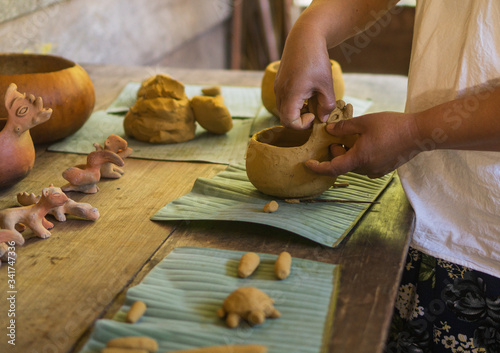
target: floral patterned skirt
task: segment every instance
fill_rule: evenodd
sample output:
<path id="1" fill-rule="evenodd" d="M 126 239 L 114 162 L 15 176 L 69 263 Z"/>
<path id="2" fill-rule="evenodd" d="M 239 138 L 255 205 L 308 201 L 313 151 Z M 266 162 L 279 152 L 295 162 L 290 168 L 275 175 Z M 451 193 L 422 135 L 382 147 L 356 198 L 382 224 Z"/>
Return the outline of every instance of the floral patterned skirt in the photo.
<path id="1" fill-rule="evenodd" d="M 500 353 L 500 279 L 487 274 L 432 257 L 410 248 L 406 265 L 396 301 L 388 342 L 386 346 L 386 353 L 406 353 L 475 352 Z"/>

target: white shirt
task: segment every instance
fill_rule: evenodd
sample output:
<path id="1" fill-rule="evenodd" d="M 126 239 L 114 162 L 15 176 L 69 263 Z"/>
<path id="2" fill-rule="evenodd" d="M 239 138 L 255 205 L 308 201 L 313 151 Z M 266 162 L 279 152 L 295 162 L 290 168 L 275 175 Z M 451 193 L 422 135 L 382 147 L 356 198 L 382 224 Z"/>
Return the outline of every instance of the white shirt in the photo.
<path id="1" fill-rule="evenodd" d="M 424 151 L 398 170 L 405 191 L 415 211 L 416 217 L 416 227 L 412 240 L 412 246 L 430 255 L 500 277 L 500 152 L 488 152 L 447 150 Z M 480 90 L 485 90 L 480 99 L 468 99 L 462 108 L 448 112 L 445 118 L 452 128 L 460 129 L 462 119 L 473 119 L 475 110 L 480 106 L 482 97 L 486 97 L 493 84 L 499 86 L 500 70 L 500 0 L 418 0 L 417 4 L 412 53 L 410 68 L 406 112 L 417 112 Z M 437 142 L 430 139 L 416 142 L 422 149 L 427 149 Z"/>

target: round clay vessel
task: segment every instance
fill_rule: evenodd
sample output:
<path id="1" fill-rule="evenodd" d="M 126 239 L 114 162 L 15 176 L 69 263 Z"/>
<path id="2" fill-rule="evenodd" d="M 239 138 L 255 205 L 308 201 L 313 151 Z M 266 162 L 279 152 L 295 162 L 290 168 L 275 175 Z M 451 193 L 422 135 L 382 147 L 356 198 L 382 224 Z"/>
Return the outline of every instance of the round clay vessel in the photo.
<path id="1" fill-rule="evenodd" d="M 274 91 L 274 81 L 281 61 L 276 61 L 271 63 L 266 67 L 261 84 L 261 96 L 264 107 L 271 113 L 279 118 L 279 113 L 276 106 L 276 97 Z M 332 74 L 334 89 L 336 100 L 343 99 L 345 87 L 340 64 L 336 61 L 330 59 L 332 70 Z"/>
<path id="2" fill-rule="evenodd" d="M 328 161 L 333 158 L 328 147 L 335 142 L 351 147 L 357 139 L 356 135 L 345 136 L 341 138 L 330 135 L 325 128 L 327 124 L 315 119 L 312 128 L 305 130 L 295 130 L 280 126 L 265 129 L 253 135 L 247 148 L 246 161 L 246 172 L 251 183 L 262 193 L 280 198 L 308 198 L 320 195 L 334 184 L 336 177 L 320 175 L 306 167 L 305 162 L 311 159 L 321 161 Z"/>
<path id="3" fill-rule="evenodd" d="M 0 92 L 5 92 L 10 83 L 16 83 L 20 92 L 26 92 L 43 98 L 44 106 L 53 110 L 51 118 L 46 122 L 31 129 L 30 132 L 34 143 L 47 143 L 61 139 L 74 133 L 86 122 L 92 112 L 95 101 L 94 87 L 86 71 L 79 65 L 69 60 L 57 56 L 30 54 L 14 53 L 10 54 L 0 54 Z M 0 108 L 0 130 L 5 125 L 7 114 L 5 107 L 1 103 Z"/>

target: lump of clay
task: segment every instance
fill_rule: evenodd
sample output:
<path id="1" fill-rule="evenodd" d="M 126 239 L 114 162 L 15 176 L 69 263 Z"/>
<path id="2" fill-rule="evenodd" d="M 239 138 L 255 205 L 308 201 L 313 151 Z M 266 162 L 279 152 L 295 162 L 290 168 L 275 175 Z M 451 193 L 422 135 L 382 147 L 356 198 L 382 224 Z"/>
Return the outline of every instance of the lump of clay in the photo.
<path id="1" fill-rule="evenodd" d="M 201 90 L 204 96 L 211 96 L 215 97 L 216 96 L 221 95 L 221 88 L 218 86 L 214 86 L 210 87 L 206 87 Z"/>
<path id="2" fill-rule="evenodd" d="M 229 327 L 233 328 L 237 327 L 242 319 L 243 319 L 254 325 L 263 323 L 266 318 L 279 318 L 281 315 L 279 311 L 274 307 L 274 300 L 262 291 L 254 287 L 241 287 L 232 292 L 225 300 L 222 307 L 217 312 L 218 317 L 222 319 L 226 317 L 226 322 Z"/>
<path id="3" fill-rule="evenodd" d="M 210 96 L 194 96 L 191 100 L 191 104 L 196 121 L 204 128 L 208 131 L 217 134 L 224 134 L 231 130 L 233 126 L 232 118 L 227 108 L 224 104 L 222 95 L 218 95 L 214 97 Z"/>
<path id="4" fill-rule="evenodd" d="M 145 80 L 138 91 L 136 103 L 131 107 L 124 120 L 124 127 L 126 135 L 141 141 L 160 144 L 175 143 L 191 140 L 195 137 L 195 119 L 188 99 L 185 93 L 183 84 L 166 75 L 159 74 Z"/>

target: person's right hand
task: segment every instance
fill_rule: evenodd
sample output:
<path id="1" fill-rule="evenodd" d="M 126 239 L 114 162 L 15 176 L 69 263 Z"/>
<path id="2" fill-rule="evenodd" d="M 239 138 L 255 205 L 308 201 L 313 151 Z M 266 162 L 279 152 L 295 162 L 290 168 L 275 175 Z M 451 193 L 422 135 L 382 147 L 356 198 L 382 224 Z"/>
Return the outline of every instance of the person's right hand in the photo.
<path id="1" fill-rule="evenodd" d="M 275 81 L 275 89 L 277 108 L 280 115 L 281 124 L 287 127 L 295 129 L 306 129 L 310 126 L 314 117 L 309 114 L 305 114 L 306 119 L 301 117 L 301 109 L 305 101 L 314 97 L 316 105 L 315 113 L 321 121 L 326 121 L 330 113 L 336 106 L 336 101 L 333 86 L 332 73 L 326 43 L 323 37 L 304 29 L 297 23 L 288 36 L 281 61 Z"/>

